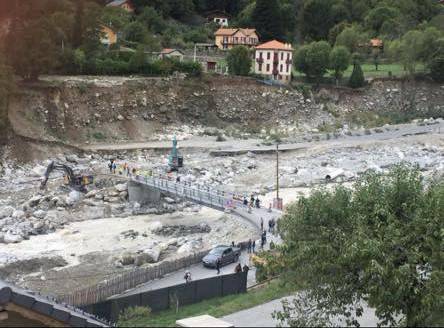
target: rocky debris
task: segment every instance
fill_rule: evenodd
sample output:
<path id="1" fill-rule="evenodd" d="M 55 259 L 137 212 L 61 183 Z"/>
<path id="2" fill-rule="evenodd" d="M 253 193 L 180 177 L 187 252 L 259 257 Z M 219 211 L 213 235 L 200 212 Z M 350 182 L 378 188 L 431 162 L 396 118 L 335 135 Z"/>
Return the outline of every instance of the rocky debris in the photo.
<path id="1" fill-rule="evenodd" d="M 3 242 L 6 244 L 14 243 L 18 243 L 22 241 L 24 238 L 19 234 L 15 234 L 9 231 L 3 236 Z"/>
<path id="2" fill-rule="evenodd" d="M 38 165 L 33 168 L 32 168 L 31 172 L 33 177 L 42 177 L 44 174 L 46 170 L 46 167 L 42 165 Z"/>
<path id="3" fill-rule="evenodd" d="M 128 189 L 128 184 L 126 183 L 122 183 L 124 184 L 119 184 L 115 185 L 115 189 L 120 193 L 122 192 L 126 192 Z"/>
<path id="4" fill-rule="evenodd" d="M 72 163 L 77 164 L 79 162 L 79 158 L 74 154 L 69 154 L 71 155 L 66 155 L 65 157 L 66 161 Z"/>
<path id="5" fill-rule="evenodd" d="M 167 203 L 170 204 L 174 204 L 176 201 L 173 199 L 169 197 L 165 197 L 163 200 Z"/>
<path id="6" fill-rule="evenodd" d="M 11 217 L 14 219 L 19 220 L 23 219 L 25 216 L 25 212 L 21 210 L 15 210 L 12 215 Z"/>
<path id="7" fill-rule="evenodd" d="M 134 264 L 135 260 L 135 258 L 134 254 L 128 253 L 130 252 L 126 252 L 122 254 L 119 260 L 120 263 L 125 266 L 129 265 Z"/>
<path id="8" fill-rule="evenodd" d="M 68 206 L 72 206 L 78 202 L 79 202 L 82 196 L 80 192 L 74 190 L 69 193 L 69 194 L 66 198 L 66 203 Z"/>
<path id="9" fill-rule="evenodd" d="M 3 206 L 5 207 L 0 207 L 0 219 L 6 218 L 12 216 L 12 215 L 14 212 L 14 208 L 10 206 Z"/>
<path id="10" fill-rule="evenodd" d="M 44 197 L 40 195 L 34 195 L 28 202 L 30 207 L 34 207 L 38 205 L 42 199 Z"/>
<path id="11" fill-rule="evenodd" d="M 164 236 L 176 236 L 174 237 L 184 236 L 192 234 L 203 233 L 207 233 L 211 232 L 211 228 L 207 223 L 202 223 L 198 225 L 164 225 L 160 227 L 153 230 L 153 233 Z"/>
<path id="12" fill-rule="evenodd" d="M 38 219 L 43 219 L 46 215 L 47 214 L 46 211 L 40 209 L 38 210 L 34 212 L 33 211 L 33 216 Z"/>
<path id="13" fill-rule="evenodd" d="M 122 238 L 127 239 L 135 239 L 139 234 L 139 232 L 135 231 L 131 229 L 131 230 L 121 232 L 121 234 Z"/>
<path id="14" fill-rule="evenodd" d="M 202 243 L 202 238 L 200 238 L 198 239 L 189 241 L 184 244 L 178 248 L 177 253 L 180 254 L 192 253 L 198 250 L 201 250 L 203 242 Z"/>

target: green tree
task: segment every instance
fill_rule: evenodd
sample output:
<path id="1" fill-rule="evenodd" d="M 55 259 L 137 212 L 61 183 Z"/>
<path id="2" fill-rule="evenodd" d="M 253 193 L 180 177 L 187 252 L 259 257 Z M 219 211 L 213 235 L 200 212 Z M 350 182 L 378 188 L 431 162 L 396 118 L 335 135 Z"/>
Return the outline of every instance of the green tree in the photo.
<path id="1" fill-rule="evenodd" d="M 296 53 L 294 57 L 294 63 L 296 70 L 297 70 L 303 73 L 310 79 L 314 79 L 318 84 L 323 76 L 324 76 L 328 69 L 329 65 L 330 54 L 331 48 L 329 44 L 325 41 L 320 41 L 318 42 L 313 42 L 300 48 Z"/>
<path id="2" fill-rule="evenodd" d="M 361 46 L 368 43 L 368 36 L 364 33 L 360 27 L 356 25 L 354 25 L 345 28 L 337 37 L 336 40 L 336 45 L 345 47 L 352 53 L 359 51 L 360 47 Z"/>
<path id="3" fill-rule="evenodd" d="M 402 38 L 401 41 L 401 45 L 399 49 L 400 53 L 398 55 L 407 70 L 410 74 L 414 74 L 416 71 L 416 67 L 418 63 L 421 59 L 421 55 L 423 52 L 422 45 L 423 47 L 423 33 L 415 30 L 407 32 Z"/>
<path id="4" fill-rule="evenodd" d="M 442 47 L 442 43 L 440 41 L 444 36 L 444 32 L 437 29 L 433 27 L 427 27 L 422 33 L 420 51 L 419 58 L 420 56 L 421 61 L 427 64 L 440 52 L 440 48 Z"/>
<path id="5" fill-rule="evenodd" d="M 291 326 L 299 326 L 306 315 L 313 325 L 317 321 L 309 313 L 320 314 L 320 319 L 341 314 L 348 318 L 348 324 L 356 323 L 353 319 L 362 315 L 361 300 L 365 301 L 375 309 L 381 325 L 403 325 L 411 327 L 443 324 L 444 294 L 443 228 L 444 216 L 444 182 L 438 180 L 425 183 L 419 169 L 401 165 L 394 168 L 386 175 L 371 173 L 359 179 L 352 190 L 340 186 L 333 191 L 319 190 L 289 206 L 284 216 L 277 225 L 284 242 L 282 250 L 288 271 L 283 276 L 289 282 L 305 281 L 304 292 L 293 306 L 288 306 L 277 316 Z M 300 312 L 295 311 L 304 300 L 309 307 Z"/>
<path id="6" fill-rule="evenodd" d="M 133 54 L 130 59 L 129 64 L 129 69 L 133 72 L 138 72 L 142 69 L 145 64 L 147 60 L 146 58 L 144 46 L 143 45 L 139 45 L 137 49 Z"/>
<path id="7" fill-rule="evenodd" d="M 145 7 L 140 15 L 138 15 L 137 20 L 143 23 L 148 29 L 154 33 L 160 33 L 165 29 L 166 25 L 166 24 L 163 18 L 153 7 L 149 6 Z"/>
<path id="8" fill-rule="evenodd" d="M 19 28 L 8 34 L 9 45 L 6 49 L 8 60 L 15 72 L 25 80 L 37 80 L 40 74 L 49 72 L 57 63 L 58 56 L 56 47 L 52 41 L 51 30 L 49 20 L 42 18 L 28 22 L 22 22 Z"/>
<path id="9" fill-rule="evenodd" d="M 430 66 L 430 70 L 432 78 L 437 82 L 440 83 L 444 82 L 444 55 L 435 58 L 431 61 Z"/>
<path id="10" fill-rule="evenodd" d="M 278 0 L 256 0 L 256 5 L 253 12 L 253 23 L 259 34 L 262 41 L 268 41 L 274 39 L 283 40 L 284 36 L 282 23 L 280 17 L 280 9 Z"/>
<path id="11" fill-rule="evenodd" d="M 119 7 L 110 7 L 106 6 L 103 10 L 101 17 L 101 21 L 107 26 L 108 26 L 113 29 L 118 31 L 123 29 L 125 26 L 129 24 L 131 17 L 129 13 L 125 10 Z"/>
<path id="12" fill-rule="evenodd" d="M 381 28 L 384 23 L 389 20 L 398 17 L 400 14 L 396 8 L 388 6 L 379 6 L 371 10 L 370 10 L 365 18 L 365 22 L 368 28 L 374 31 L 374 36 L 379 34 Z"/>
<path id="13" fill-rule="evenodd" d="M 336 80 L 337 83 L 342 76 L 344 71 L 348 68 L 350 64 L 350 60 L 351 56 L 349 51 L 345 47 L 341 46 L 338 46 L 334 47 L 330 54 L 329 59 L 330 67 L 334 72 L 334 76 Z"/>
<path id="14" fill-rule="evenodd" d="M 236 46 L 230 50 L 227 56 L 226 61 L 227 59 L 228 69 L 230 74 L 238 75 L 242 75 L 244 76 L 249 74 L 251 69 L 252 61 L 249 49 L 243 46 Z"/>
<path id="15" fill-rule="evenodd" d="M 309 0 L 304 2 L 301 15 L 301 32 L 303 37 L 307 40 L 315 41 L 320 40 L 326 40 L 328 37 L 328 33 L 333 26 L 337 23 L 333 15 L 332 10 L 333 0 Z"/>
<path id="16" fill-rule="evenodd" d="M 140 22 L 138 21 L 134 21 L 126 26 L 125 29 L 125 39 L 128 41 L 140 43 L 144 43 L 146 40 L 148 36 L 148 31 L 146 27 Z"/>
<path id="17" fill-rule="evenodd" d="M 365 85 L 365 78 L 361 66 L 359 62 L 355 62 L 354 64 L 352 73 L 349 80 L 349 86 L 353 88 L 359 88 Z"/>
<path id="18" fill-rule="evenodd" d="M 81 74 L 83 74 L 85 69 L 86 63 L 86 56 L 84 52 L 80 49 L 76 49 L 73 54 L 73 63 L 77 72 Z"/>
<path id="19" fill-rule="evenodd" d="M 5 135 L 7 131 L 7 127 L 9 122 L 8 117 L 8 111 L 9 95 L 13 88 L 13 82 L 12 69 L 6 65 L 4 60 L 0 53 L 0 144 L 2 140 L 6 140 Z"/>

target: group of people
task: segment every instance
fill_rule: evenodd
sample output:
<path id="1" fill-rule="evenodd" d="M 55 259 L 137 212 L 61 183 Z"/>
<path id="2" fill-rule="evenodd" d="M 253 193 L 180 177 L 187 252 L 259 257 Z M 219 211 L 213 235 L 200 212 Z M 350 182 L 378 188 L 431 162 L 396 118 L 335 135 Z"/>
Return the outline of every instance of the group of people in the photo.
<path id="1" fill-rule="evenodd" d="M 132 170 L 128 164 L 129 163 L 124 163 L 122 167 L 122 165 L 119 165 L 119 168 L 118 173 L 121 175 L 125 175 L 129 177 L 131 177 L 131 174 L 135 175 L 137 171 L 136 168 L 132 168 Z M 117 165 L 114 159 L 111 159 L 108 165 L 109 170 L 111 174 L 116 174 Z"/>
<path id="2" fill-rule="evenodd" d="M 269 228 L 268 230 L 269 232 L 274 234 L 275 230 L 275 228 L 276 222 L 274 218 L 273 218 L 269 220 L 268 223 Z"/>
<path id="3" fill-rule="evenodd" d="M 257 197 L 257 198 L 252 194 L 250 198 L 250 201 L 248 201 L 247 197 L 244 197 L 243 201 L 243 205 L 248 207 L 249 212 L 251 212 L 251 210 L 253 207 L 260 208 L 260 204 L 261 202 L 258 196 Z"/>
<path id="4" fill-rule="evenodd" d="M 254 239 L 253 242 L 250 238 L 247 245 L 247 251 L 249 254 L 254 253 L 255 253 L 255 249 L 256 243 Z"/>

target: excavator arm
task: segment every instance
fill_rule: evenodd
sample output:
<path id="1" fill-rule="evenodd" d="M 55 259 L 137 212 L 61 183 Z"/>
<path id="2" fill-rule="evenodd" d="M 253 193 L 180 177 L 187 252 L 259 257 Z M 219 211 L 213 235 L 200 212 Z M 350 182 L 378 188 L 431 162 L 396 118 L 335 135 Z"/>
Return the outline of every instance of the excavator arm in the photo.
<path id="1" fill-rule="evenodd" d="M 85 191 L 85 186 L 93 182 L 93 176 L 76 176 L 73 171 L 69 166 L 62 164 L 56 163 L 53 161 L 51 161 L 46 170 L 42 181 L 39 189 L 44 189 L 51 174 L 55 170 L 64 171 L 68 184 L 72 187 L 81 191 Z"/>

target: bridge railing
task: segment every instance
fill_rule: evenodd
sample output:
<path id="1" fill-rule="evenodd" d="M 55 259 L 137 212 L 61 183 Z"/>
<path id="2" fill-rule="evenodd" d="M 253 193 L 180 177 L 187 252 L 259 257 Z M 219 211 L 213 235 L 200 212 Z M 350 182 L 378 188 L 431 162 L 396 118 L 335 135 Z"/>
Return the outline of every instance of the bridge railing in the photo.
<path id="1" fill-rule="evenodd" d="M 175 177 L 173 176 L 157 173 L 152 170 L 133 169 L 131 172 L 127 172 L 124 165 L 118 165 L 118 170 L 120 175 L 126 175 L 136 182 L 148 185 L 161 190 L 199 203 L 205 205 L 219 209 L 243 207 L 243 201 L 244 195 L 224 191 L 214 187 L 207 186 L 197 183 L 193 183 L 189 181 L 177 181 Z"/>

